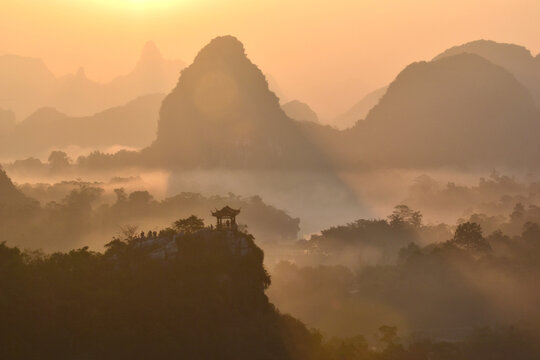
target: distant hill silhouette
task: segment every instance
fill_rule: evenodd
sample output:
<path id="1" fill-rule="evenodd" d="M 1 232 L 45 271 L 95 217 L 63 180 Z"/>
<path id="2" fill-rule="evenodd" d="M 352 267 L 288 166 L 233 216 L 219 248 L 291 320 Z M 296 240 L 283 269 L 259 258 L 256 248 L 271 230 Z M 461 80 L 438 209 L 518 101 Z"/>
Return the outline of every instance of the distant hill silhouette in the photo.
<path id="1" fill-rule="evenodd" d="M 493 63 L 503 67 L 509 71 L 524 85 L 528 88 L 536 102 L 540 105 L 540 64 L 539 57 L 534 58 L 529 50 L 522 46 L 513 44 L 499 43 L 494 41 L 484 40 L 477 40 L 461 45 L 453 47 L 445 51 L 436 57 L 435 60 L 445 57 L 463 53 L 467 53 L 476 54 L 483 57 Z"/>
<path id="2" fill-rule="evenodd" d="M 365 119 L 370 110 L 379 102 L 382 97 L 386 92 L 388 88 L 387 86 L 376 90 L 369 93 L 363 98 L 358 102 L 350 109 L 344 113 L 338 116 L 332 121 L 331 125 L 340 130 L 349 128 L 353 126 L 357 121 Z"/>
<path id="3" fill-rule="evenodd" d="M 310 142 L 304 135 L 296 122 L 287 117 L 281 108 L 277 96 L 270 91 L 265 76 L 247 57 L 242 43 L 232 36 L 217 37 L 200 51 L 193 63 L 183 71 L 177 86 L 165 99 L 161 108 L 157 139 L 145 154 L 155 161 L 164 162 L 171 166 L 204 167 L 270 167 L 289 168 L 301 165 L 307 168 L 320 166 L 324 163 Z"/>
<path id="4" fill-rule="evenodd" d="M 353 128 L 343 131 L 339 131 L 315 125 L 303 126 L 304 130 L 315 143 L 326 150 L 336 166 L 357 168 L 365 166 L 386 167 L 423 167 L 446 166 L 490 168 L 502 166 L 521 168 L 535 165 L 539 155 L 540 140 L 537 135 L 540 129 L 540 112 L 528 90 L 507 70 L 478 55 L 464 53 L 428 62 L 412 63 L 399 74 L 380 101 L 368 114 L 365 120 L 357 122 Z"/>
<path id="5" fill-rule="evenodd" d="M 126 75 L 120 76 L 107 83 L 98 83 L 87 78 L 83 68 L 79 69 L 78 73 L 57 78 L 49 70 L 41 59 L 37 59 L 11 55 L 0 56 L 0 108 L 8 109 L 14 111 L 20 121 L 42 107 L 52 107 L 71 116 L 87 116 L 127 102 L 138 97 L 154 93 L 167 93 L 174 87 L 181 69 L 185 66 L 183 62 L 164 59 L 154 43 L 149 42 L 145 46 L 134 69 Z"/>
<path id="6" fill-rule="evenodd" d="M 175 87 L 181 70 L 185 67 L 185 63 L 179 60 L 166 60 L 153 42 L 147 42 L 143 49 L 140 57 L 134 69 L 129 74 L 115 78 L 107 86 L 114 92 L 118 91 L 122 92 L 128 89 L 132 89 L 132 94 L 128 95 L 126 101 L 130 100 L 138 96 L 155 93 L 168 93 Z"/>
<path id="7" fill-rule="evenodd" d="M 26 116 L 30 113 L 38 108 L 51 105 L 48 100 L 51 96 L 51 92 L 54 90 L 57 80 L 49 70 L 41 59 L 30 58 L 13 55 L 4 55 L 0 57 L 0 107 L 6 109 L 14 111 L 19 115 Z"/>
<path id="8" fill-rule="evenodd" d="M 71 117 L 53 108 L 42 108 L 35 112 L 23 121 L 14 125 L 14 119 L 9 114 L 3 115 L 0 111 L 0 136 L 3 140 L 0 144 L 0 150 L 3 157 L 12 156 L 20 157 L 33 156 L 58 148 L 65 148 L 69 146 L 89 147 L 110 146 L 117 145 L 131 147 L 143 147 L 151 143 L 155 138 L 158 114 L 164 95 L 154 94 L 138 98 L 124 105 L 109 109 L 91 116 L 81 117 Z M 8 119 L 2 121 L 3 117 Z"/>
<path id="9" fill-rule="evenodd" d="M 293 100 L 284 104 L 281 106 L 283 110 L 289 118 L 299 121 L 319 123 L 319 119 L 317 114 L 306 104 L 297 100 Z"/>
<path id="10" fill-rule="evenodd" d="M 524 47 L 519 45 L 503 43 L 487 40 L 478 40 L 455 46 L 446 50 L 432 60 L 438 60 L 444 57 L 465 53 L 475 54 L 481 56 L 495 64 L 504 67 L 509 71 L 521 82 L 528 88 L 536 102 L 540 105 L 540 54 L 535 57 L 532 56 L 530 51 Z M 363 98 L 350 109 L 344 113 L 338 116 L 332 121 L 331 125 L 339 129 L 346 129 L 352 127 L 358 120 L 362 120 L 366 118 L 368 113 L 379 101 L 386 92 L 388 87 L 386 86 L 370 93 Z"/>
<path id="11" fill-rule="evenodd" d="M 358 149 L 358 158 L 373 164 L 383 163 L 394 166 L 429 165 L 442 165 L 523 166 L 538 158 L 540 140 L 537 135 L 540 128 L 540 118 L 538 110 L 529 92 L 510 72 L 477 55 L 461 54 L 427 62 L 414 63 L 400 73 L 381 100 L 369 113 L 365 121 L 358 123 L 344 134 L 346 147 Z"/>

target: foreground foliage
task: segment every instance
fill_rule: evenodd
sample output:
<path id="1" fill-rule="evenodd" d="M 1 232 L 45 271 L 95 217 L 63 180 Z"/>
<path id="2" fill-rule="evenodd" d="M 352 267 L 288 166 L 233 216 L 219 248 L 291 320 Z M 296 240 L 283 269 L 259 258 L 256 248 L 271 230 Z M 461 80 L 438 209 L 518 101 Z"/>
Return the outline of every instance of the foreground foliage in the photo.
<path id="1" fill-rule="evenodd" d="M 268 301 L 264 291 L 271 281 L 262 264 L 263 252 L 250 241 L 251 252 L 244 256 L 237 256 L 228 251 L 226 235 L 219 234 L 208 241 L 193 233 L 178 241 L 180 255 L 167 261 L 152 259 L 146 249 L 133 240 L 116 239 L 109 243 L 105 253 L 90 252 L 87 248 L 49 255 L 25 252 L 0 244 L 0 312 L 2 320 L 0 324 L 0 355 L 1 359 L 18 358 L 111 358 L 258 359 L 297 359 L 311 357 L 310 350 L 317 347 L 317 339 L 299 322 L 287 316 L 280 315 Z"/>
<path id="2" fill-rule="evenodd" d="M 86 248 L 48 255 L 38 252 L 23 251 L 0 243 L 0 354 L 1 359 L 59 359 L 117 359 L 121 358 L 228 359 L 402 360 L 514 359 L 531 359 L 540 357 L 538 332 L 512 327 L 479 329 L 460 341 L 415 340 L 404 345 L 395 326 L 381 326 L 376 340 L 368 342 L 363 336 L 325 338 L 315 331 L 309 331 L 299 320 L 279 313 L 264 294 L 271 281 L 263 265 L 263 252 L 255 244 L 250 234 L 237 234 L 248 240 L 249 252 L 242 256 L 230 251 L 227 234 L 207 229 L 190 231 L 177 239 L 178 255 L 167 259 L 153 259 L 148 247 L 140 245 L 144 235 L 116 238 L 107 244 L 105 253 L 92 252 Z M 467 225 L 463 230 L 475 240 L 474 226 Z M 411 248 L 408 254 L 400 255 L 410 260 L 420 254 Z M 179 224 L 200 223 L 193 217 L 181 220 Z M 168 229 L 159 236 L 175 236 L 175 230 Z M 328 303 L 319 312 L 330 311 L 336 304 Z"/>

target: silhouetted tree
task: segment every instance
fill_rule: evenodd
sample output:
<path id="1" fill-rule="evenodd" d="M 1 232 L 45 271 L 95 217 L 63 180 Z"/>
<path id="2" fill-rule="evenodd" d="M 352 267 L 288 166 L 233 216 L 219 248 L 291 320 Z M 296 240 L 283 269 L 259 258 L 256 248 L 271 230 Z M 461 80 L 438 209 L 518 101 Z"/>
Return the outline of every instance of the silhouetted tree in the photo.
<path id="1" fill-rule="evenodd" d="M 422 220 L 422 215 L 419 211 L 415 211 L 411 209 L 405 204 L 395 206 L 392 214 L 388 216 L 391 225 L 395 225 L 408 224 L 413 226 L 417 228 L 421 226 Z"/>
<path id="2" fill-rule="evenodd" d="M 48 158 L 48 162 L 52 170 L 62 170 L 70 166 L 71 160 L 65 152 L 61 151 L 52 151 L 49 156 Z"/>
<path id="3" fill-rule="evenodd" d="M 180 219 L 176 221 L 175 220 L 174 226 L 178 231 L 188 233 L 193 233 L 204 228 L 204 221 L 200 218 L 194 215 L 184 219 Z"/>
<path id="4" fill-rule="evenodd" d="M 469 250 L 482 251 L 486 251 L 491 249 L 490 245 L 483 236 L 481 228 L 479 224 L 470 222 L 466 222 L 459 225 L 456 229 L 452 242 L 458 246 Z"/>

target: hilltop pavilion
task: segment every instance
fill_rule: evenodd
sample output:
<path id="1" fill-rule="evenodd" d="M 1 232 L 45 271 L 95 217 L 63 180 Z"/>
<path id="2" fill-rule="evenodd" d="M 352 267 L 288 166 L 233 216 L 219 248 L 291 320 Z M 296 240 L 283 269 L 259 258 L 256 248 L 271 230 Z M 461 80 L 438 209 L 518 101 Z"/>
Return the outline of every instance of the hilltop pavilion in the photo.
<path id="1" fill-rule="evenodd" d="M 226 206 L 220 210 L 216 210 L 212 212 L 212 216 L 217 217 L 217 221 L 216 230 L 237 230 L 236 216 L 240 213 L 240 210 L 234 209 L 228 206 Z"/>

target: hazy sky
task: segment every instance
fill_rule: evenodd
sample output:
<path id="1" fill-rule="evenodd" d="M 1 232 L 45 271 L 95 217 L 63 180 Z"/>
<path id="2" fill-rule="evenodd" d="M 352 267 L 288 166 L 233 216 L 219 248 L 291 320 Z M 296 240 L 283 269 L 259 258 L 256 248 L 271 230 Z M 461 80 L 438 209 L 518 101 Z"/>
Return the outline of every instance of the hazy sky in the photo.
<path id="1" fill-rule="evenodd" d="M 245 44 L 249 57 L 266 72 L 272 74 L 289 98 L 297 98 L 308 103 L 325 118 L 347 109 L 366 93 L 391 81 L 404 66 L 416 60 L 429 59 L 450 46 L 481 38 L 520 44 L 528 47 L 535 55 L 540 49 L 540 1 L 536 0 L 334 0 L 330 1 L 282 0 L 0 0 L 0 53 L 12 53 L 43 58 L 51 70 L 58 75 L 74 71 L 80 66 L 84 66 L 89 77 L 103 81 L 131 69 L 144 43 L 148 40 L 154 40 L 167 58 L 179 58 L 190 63 L 197 51 L 215 36 L 229 34 L 237 36 Z"/>

